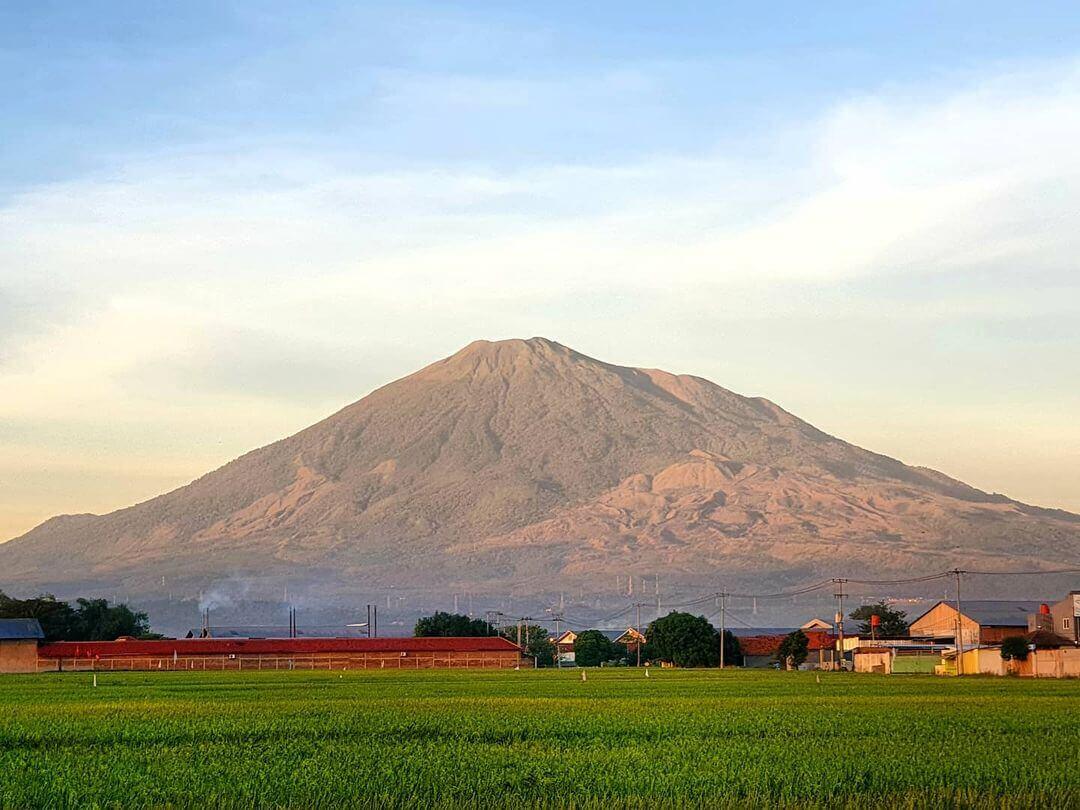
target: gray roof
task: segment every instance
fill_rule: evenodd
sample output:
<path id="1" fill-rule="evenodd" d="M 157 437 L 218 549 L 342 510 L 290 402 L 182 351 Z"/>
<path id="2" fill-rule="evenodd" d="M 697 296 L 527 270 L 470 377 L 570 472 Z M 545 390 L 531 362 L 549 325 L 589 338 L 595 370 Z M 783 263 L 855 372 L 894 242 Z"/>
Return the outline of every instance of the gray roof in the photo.
<path id="1" fill-rule="evenodd" d="M 1037 613 L 1041 604 L 1046 600 L 961 600 L 961 610 L 964 616 L 983 626 L 1027 627 L 1027 618 L 1029 614 Z M 955 602 L 951 600 L 944 600 L 935 604 L 945 604 L 955 607 Z"/>
<path id="2" fill-rule="evenodd" d="M 29 639 L 44 640 L 44 634 L 37 619 L 29 618 L 21 618 L 19 619 L 0 619 L 0 640 L 22 640 Z"/>
<path id="3" fill-rule="evenodd" d="M 977 600 L 965 601 L 961 600 L 961 612 L 981 625 L 990 626 L 1008 626 L 1027 627 L 1027 615 L 1038 612 L 1042 600 Z"/>

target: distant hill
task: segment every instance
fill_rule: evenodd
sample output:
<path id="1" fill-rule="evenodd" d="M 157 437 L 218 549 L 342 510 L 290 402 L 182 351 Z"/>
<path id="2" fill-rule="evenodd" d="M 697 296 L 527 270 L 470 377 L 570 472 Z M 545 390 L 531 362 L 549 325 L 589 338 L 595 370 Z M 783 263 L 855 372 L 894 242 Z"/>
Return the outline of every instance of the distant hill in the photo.
<path id="1" fill-rule="evenodd" d="M 384 387 L 302 432 L 245 455 L 182 488 L 112 514 L 59 516 L 0 547 L 0 570 L 4 587 L 122 587 L 128 593 L 152 592 L 162 577 L 194 585 L 226 576 L 322 578 L 329 588 L 423 587 L 439 592 L 534 594 L 614 582 L 618 576 L 659 574 L 670 587 L 747 579 L 791 582 L 842 570 L 904 575 L 943 569 L 959 560 L 978 568 L 1037 567 L 1080 558 L 1080 517 L 987 494 L 932 470 L 911 467 L 831 437 L 765 399 L 742 397 L 701 378 L 602 363 L 544 338 L 472 343 L 454 355 Z"/>

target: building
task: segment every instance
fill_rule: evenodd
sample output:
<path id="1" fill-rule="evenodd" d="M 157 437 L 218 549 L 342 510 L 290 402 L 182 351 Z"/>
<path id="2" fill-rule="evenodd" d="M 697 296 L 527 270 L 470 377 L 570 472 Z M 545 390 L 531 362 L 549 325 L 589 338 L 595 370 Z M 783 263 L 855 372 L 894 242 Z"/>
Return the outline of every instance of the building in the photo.
<path id="1" fill-rule="evenodd" d="M 628 653 L 636 653 L 640 645 L 645 643 L 645 635 L 631 627 L 624 630 L 597 630 L 611 641 L 626 647 Z M 572 630 L 566 630 L 558 636 L 551 639 L 556 649 L 560 665 L 574 666 L 575 662 L 574 644 L 579 634 Z"/>
<path id="2" fill-rule="evenodd" d="M 776 658 L 780 645 L 787 634 L 772 633 L 768 634 L 738 637 L 744 668 L 772 668 L 777 666 Z"/>
<path id="3" fill-rule="evenodd" d="M 37 619 L 27 618 L 18 619 L 0 619 L 0 673 L 33 673 L 37 671 L 37 652 L 39 642 L 44 639 L 44 634 Z"/>
<path id="4" fill-rule="evenodd" d="M 1038 612 L 1040 600 L 1015 601 L 1011 600 L 966 600 L 961 602 L 962 615 L 961 626 L 961 642 L 964 647 L 971 647 L 982 644 L 996 644 L 1011 636 L 1024 635 L 1028 630 L 1028 615 Z M 909 636 L 927 639 L 955 639 L 957 631 L 957 613 L 955 603 L 950 601 L 940 601 L 909 624 Z"/>
<path id="5" fill-rule="evenodd" d="M 837 650 L 837 636 L 832 634 L 831 630 L 825 630 L 803 629 L 804 634 L 808 637 L 808 656 L 801 668 L 808 669 L 815 669 L 832 670 L 839 669 L 840 656 Z"/>
<path id="6" fill-rule="evenodd" d="M 777 665 L 777 654 L 781 644 L 789 632 L 770 632 L 738 638 L 743 659 L 743 666 L 749 668 L 769 668 Z M 800 667 L 804 669 L 838 669 L 839 655 L 836 649 L 837 637 L 827 630 L 805 629 L 799 628 L 806 635 L 808 642 L 808 655 L 806 661 Z"/>
<path id="7" fill-rule="evenodd" d="M 98 642 L 57 642 L 41 645 L 37 651 L 37 670 L 42 671 L 110 670 L 377 669 L 490 668 L 533 667 L 533 659 L 524 657 L 516 644 L 500 636 L 483 637 L 365 638 L 192 639 L 152 640 L 122 639 Z"/>
<path id="8" fill-rule="evenodd" d="M 830 623 L 820 618 L 814 618 L 801 625 L 800 629 L 807 631 L 826 631 L 830 632 L 834 630 L 834 626 Z"/>
<path id="9" fill-rule="evenodd" d="M 1080 591 L 1074 590 L 1061 600 L 1051 605 L 1045 604 L 1040 605 L 1039 611 L 1029 616 L 1028 631 L 1037 631 L 1050 632 L 1074 644 L 1080 643 Z"/>

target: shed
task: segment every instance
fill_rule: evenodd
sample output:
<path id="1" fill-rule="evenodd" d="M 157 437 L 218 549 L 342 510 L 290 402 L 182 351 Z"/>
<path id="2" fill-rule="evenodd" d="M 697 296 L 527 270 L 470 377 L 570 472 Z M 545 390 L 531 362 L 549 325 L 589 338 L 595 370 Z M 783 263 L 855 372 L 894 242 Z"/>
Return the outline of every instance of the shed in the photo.
<path id="1" fill-rule="evenodd" d="M 37 669 L 37 650 L 39 642 L 45 638 L 38 619 L 28 618 L 18 618 L 16 619 L 0 619 L 0 673 L 35 673 Z"/>

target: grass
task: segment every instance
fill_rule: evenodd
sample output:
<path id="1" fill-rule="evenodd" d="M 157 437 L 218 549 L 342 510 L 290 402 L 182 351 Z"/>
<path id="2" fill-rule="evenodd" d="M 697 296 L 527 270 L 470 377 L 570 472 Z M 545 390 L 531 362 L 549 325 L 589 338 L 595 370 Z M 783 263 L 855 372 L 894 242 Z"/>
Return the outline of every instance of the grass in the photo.
<path id="1" fill-rule="evenodd" d="M 0 677 L 0 806 L 29 806 L 499 806 L 870 806 L 1080 807 L 1080 682 L 744 671 L 654 671 L 647 680 L 640 670 L 593 670 L 584 684 L 578 672 L 102 673 L 93 689 L 90 673 Z"/>

